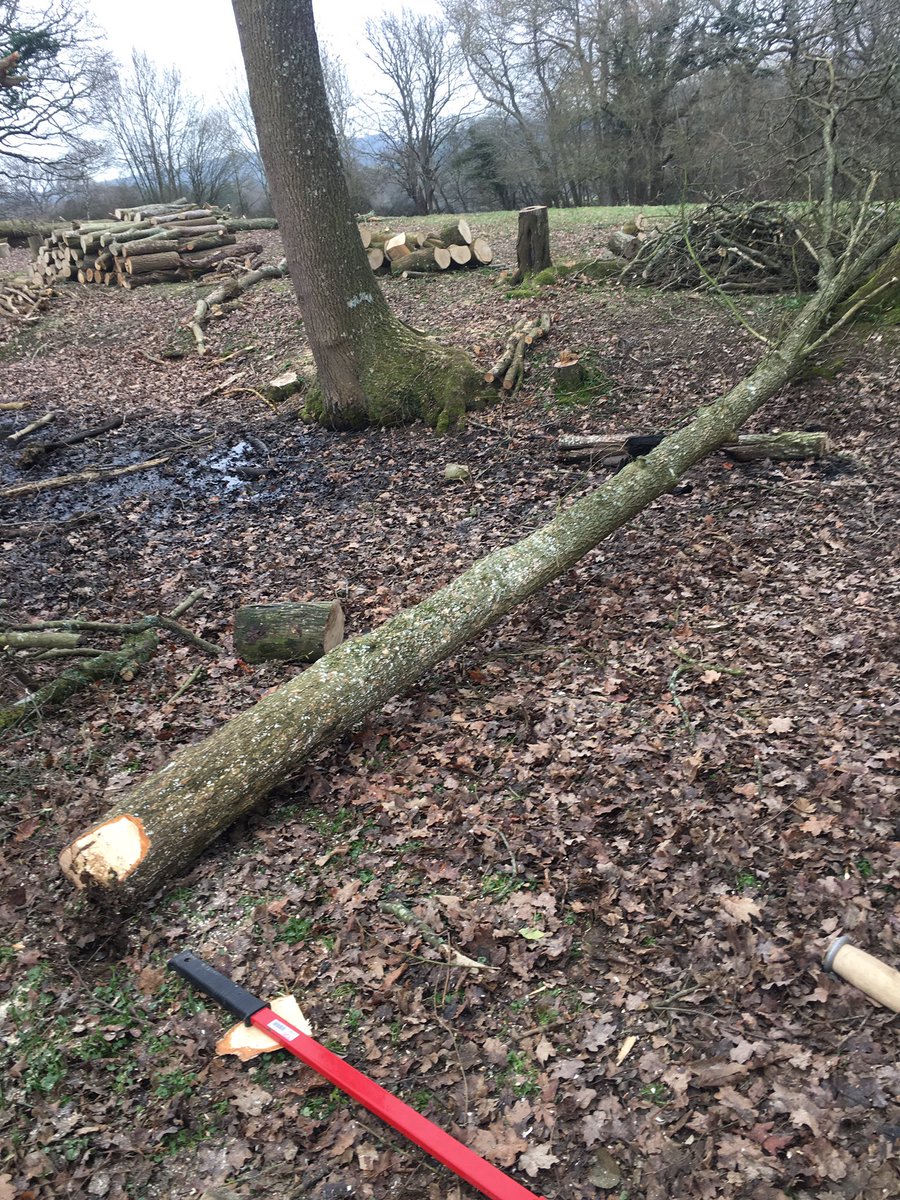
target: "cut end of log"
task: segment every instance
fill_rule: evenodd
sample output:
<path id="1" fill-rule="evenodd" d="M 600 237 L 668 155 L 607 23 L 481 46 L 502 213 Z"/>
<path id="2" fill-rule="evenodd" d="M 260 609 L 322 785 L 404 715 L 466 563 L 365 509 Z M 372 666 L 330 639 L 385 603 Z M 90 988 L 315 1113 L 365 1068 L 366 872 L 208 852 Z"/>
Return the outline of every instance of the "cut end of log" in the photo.
<path id="1" fill-rule="evenodd" d="M 122 881 L 136 870 L 150 849 L 151 842 L 139 817 L 123 813 L 104 822 L 80 836 L 62 851 L 59 861 L 62 872 L 77 888 L 83 889 L 92 884 L 107 885 Z"/>

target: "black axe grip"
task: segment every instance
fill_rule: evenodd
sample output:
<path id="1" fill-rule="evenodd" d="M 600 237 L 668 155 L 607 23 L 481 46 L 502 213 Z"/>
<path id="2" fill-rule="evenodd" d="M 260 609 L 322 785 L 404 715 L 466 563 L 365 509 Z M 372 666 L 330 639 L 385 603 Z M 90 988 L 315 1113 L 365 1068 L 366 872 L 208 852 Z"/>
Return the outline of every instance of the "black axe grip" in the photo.
<path id="1" fill-rule="evenodd" d="M 229 978 L 210 966 L 190 951 L 185 951 L 169 959 L 167 966 L 182 976 L 198 989 L 242 1020 L 248 1022 L 253 1014 L 267 1007 L 266 1003 L 235 983 Z"/>

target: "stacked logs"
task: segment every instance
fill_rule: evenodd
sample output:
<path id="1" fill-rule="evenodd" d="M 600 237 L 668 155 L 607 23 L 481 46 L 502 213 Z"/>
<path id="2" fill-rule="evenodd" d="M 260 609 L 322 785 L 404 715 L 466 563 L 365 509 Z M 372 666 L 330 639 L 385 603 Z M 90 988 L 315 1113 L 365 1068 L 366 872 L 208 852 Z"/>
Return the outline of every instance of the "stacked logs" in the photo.
<path id="1" fill-rule="evenodd" d="M 56 229 L 38 245 L 32 269 L 32 283 L 43 286 L 61 279 L 87 284 L 118 285 L 130 289 L 148 284 L 193 278 L 238 260 L 242 262 L 260 253 L 261 245 L 254 243 L 237 244 L 235 233 L 250 229 L 275 228 L 274 219 L 236 220 L 220 210 L 191 208 L 184 200 L 173 204 L 116 210 L 115 219 L 73 222 L 71 227 Z"/>
<path id="2" fill-rule="evenodd" d="M 493 250 L 485 239 L 473 236 L 469 223 L 461 219 L 449 223 L 436 233 L 383 232 L 375 231 L 366 225 L 359 225 L 359 233 L 374 273 L 388 273 L 404 278 L 421 274 L 437 273 L 455 268 L 487 266 L 493 261 Z"/>
<path id="3" fill-rule="evenodd" d="M 498 387 L 503 392 L 514 394 L 519 388 L 524 380 L 525 358 L 526 349 L 536 341 L 544 337 L 550 331 L 551 321 L 549 314 L 545 314 L 539 319 L 524 317 L 519 320 L 509 335 L 502 353 L 483 376 L 484 383 Z"/>

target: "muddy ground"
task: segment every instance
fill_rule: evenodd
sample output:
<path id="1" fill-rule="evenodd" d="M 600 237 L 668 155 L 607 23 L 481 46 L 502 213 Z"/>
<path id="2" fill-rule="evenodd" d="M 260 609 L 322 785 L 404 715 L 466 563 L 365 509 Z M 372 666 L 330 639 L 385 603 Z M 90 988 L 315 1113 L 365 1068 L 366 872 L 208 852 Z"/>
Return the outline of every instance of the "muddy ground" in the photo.
<path id="1" fill-rule="evenodd" d="M 182 621 L 222 650 L 217 660 L 168 637 L 133 682 L 99 683 L 4 736 L 2 861 L 0 1197 L 165 1197 L 227 1186 L 235 1197 L 468 1197 L 476 1194 L 293 1060 L 215 1058 L 214 1044 L 228 1021 L 163 969 L 169 955 L 190 946 L 262 996 L 294 991 L 320 1039 L 535 1191 L 553 1199 L 871 1200 L 900 1193 L 897 1019 L 818 966 L 837 934 L 898 964 L 896 571 L 898 331 L 860 326 L 758 415 L 755 429 L 827 428 L 836 452 L 823 462 L 737 466 L 717 456 L 529 603 L 316 758 L 261 811 L 228 832 L 189 873 L 127 920 L 102 918 L 59 878 L 57 852 L 126 789 L 301 667 L 249 668 L 232 653 L 231 618 L 240 602 L 338 597 L 352 637 L 421 599 L 487 551 L 522 537 L 606 476 L 602 470 L 555 460 L 559 432 L 670 429 L 756 362 L 758 345 L 708 298 L 564 282 L 533 298 L 508 298 L 495 270 L 384 283 L 396 312 L 487 362 L 519 315 L 550 311 L 554 330 L 533 356 L 525 389 L 443 438 L 420 426 L 341 435 L 302 425 L 290 402 L 273 411 L 256 391 L 307 351 L 288 284 L 263 285 L 209 329 L 210 355 L 194 355 L 182 322 L 199 292 L 192 284 L 137 290 L 63 287 L 40 322 L 3 328 L 3 397 L 28 407 L 0 414 L 3 434 L 51 410 L 58 437 L 121 413 L 122 428 L 22 470 L 15 446 L 0 438 L 0 488 L 100 465 L 122 465 L 209 438 L 154 470 L 0 503 L 4 623 L 76 617 L 127 622 L 204 590 Z M 566 346 L 585 355 L 590 381 L 577 395 L 555 395 L 550 363 Z M 382 907 L 397 900 L 482 970 L 449 967 L 417 927 Z M 747 300 L 745 313 L 771 331 L 790 318 L 795 299 Z M 555 235 L 556 255 L 590 253 L 602 236 L 590 223 Z M 514 215 L 486 229 L 501 265 L 513 259 Z M 17 700 L 25 686 L 5 663 L 0 704 Z M 448 461 L 470 466 L 470 484 L 443 484 Z M 27 665 L 42 680 L 65 664 Z"/>

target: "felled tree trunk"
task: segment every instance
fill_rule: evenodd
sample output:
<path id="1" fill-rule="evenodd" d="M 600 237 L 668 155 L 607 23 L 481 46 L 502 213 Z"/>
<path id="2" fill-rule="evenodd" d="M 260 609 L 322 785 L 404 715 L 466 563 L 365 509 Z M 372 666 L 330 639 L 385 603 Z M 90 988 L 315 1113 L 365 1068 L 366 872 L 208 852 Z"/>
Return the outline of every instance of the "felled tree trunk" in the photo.
<path id="1" fill-rule="evenodd" d="M 217 835 L 298 770 L 313 749 L 357 724 L 365 715 L 427 674 L 432 668 L 575 563 L 601 541 L 669 489 L 691 466 L 734 437 L 734 431 L 797 372 L 820 324 L 835 302 L 837 286 L 825 288 L 808 302 L 779 346 L 725 396 L 701 410 L 690 424 L 663 440 L 651 454 L 628 464 L 600 488 L 577 501 L 547 525 L 520 542 L 490 554 L 432 596 L 364 636 L 345 642 L 302 674 L 272 692 L 203 741 L 185 748 L 166 766 L 126 793 L 106 817 L 66 846 L 60 864 L 70 881 L 120 905 L 152 892 L 191 863 Z"/>
<path id="2" fill-rule="evenodd" d="M 344 615 L 339 603 L 325 601 L 242 606 L 235 615 L 234 646 L 237 653 L 246 663 L 255 664 L 273 660 L 282 661 L 314 662 L 343 642 Z"/>
<path id="3" fill-rule="evenodd" d="M 551 266 L 549 226 L 547 206 L 537 205 L 520 210 L 518 215 L 517 260 L 517 270 L 513 282 L 520 282 L 529 274 L 536 273 Z"/>

